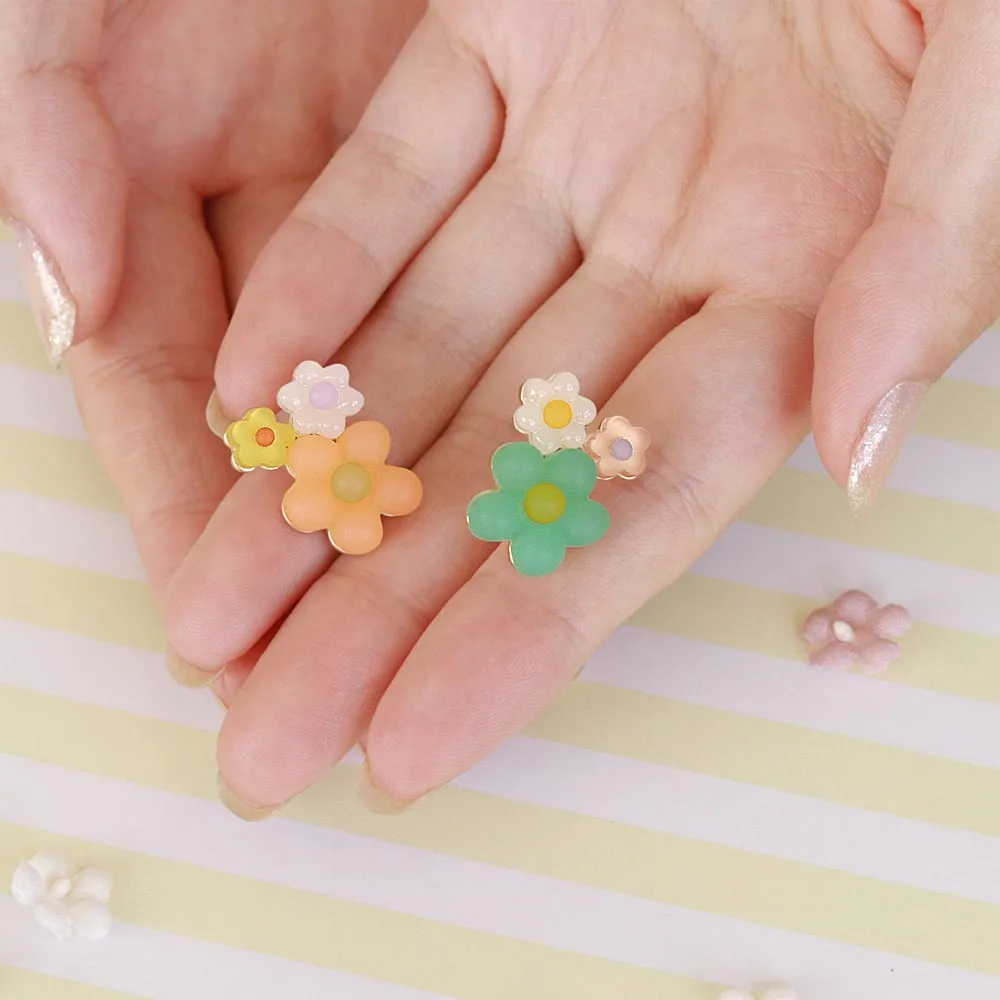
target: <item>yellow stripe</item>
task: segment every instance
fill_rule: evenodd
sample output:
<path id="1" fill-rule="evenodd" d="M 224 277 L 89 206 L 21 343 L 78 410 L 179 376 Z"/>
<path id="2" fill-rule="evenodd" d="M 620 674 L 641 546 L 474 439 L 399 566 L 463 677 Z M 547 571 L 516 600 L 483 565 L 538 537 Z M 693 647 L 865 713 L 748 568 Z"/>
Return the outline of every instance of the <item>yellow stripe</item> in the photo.
<path id="1" fill-rule="evenodd" d="M 117 493 L 87 442 L 54 436 L 18 428 L 3 427 L 0 436 L 0 489 L 29 493 L 82 506 L 120 512 L 122 508 Z"/>
<path id="2" fill-rule="evenodd" d="M 36 973 L 6 965 L 0 965 L 0 996 L 14 1000 L 124 1000 L 135 996 L 82 983 Z"/>
<path id="3" fill-rule="evenodd" d="M 690 573 L 649 601 L 631 620 L 631 624 L 668 634 L 793 661 L 804 659 L 804 647 L 798 633 L 799 625 L 818 603 L 792 595 L 705 577 Z M 904 655 L 883 675 L 888 680 L 984 701 L 1000 702 L 1000 639 L 917 622 L 903 640 Z"/>
<path id="4" fill-rule="evenodd" d="M 741 519 L 756 524 L 993 574 L 1000 574 L 1000 512 L 951 502 L 896 490 L 885 490 L 870 515 L 858 522 L 852 516 L 843 493 L 829 477 L 787 468 L 779 471 L 765 486 L 743 514 Z"/>
<path id="5" fill-rule="evenodd" d="M 346 901 L 92 843 L 45 834 L 46 845 L 88 864 L 104 866 L 116 876 L 114 911 L 127 922 L 185 936 L 470 1000 L 507 1000 L 513 998 L 604 1000 L 613 996 L 639 1000 L 715 1000 L 719 988 L 667 974 Z M 39 832 L 0 822 L 0 860 L 7 871 L 37 847 Z"/>
<path id="6" fill-rule="evenodd" d="M 2 223 L 0 223 L 0 242 L 13 242 L 13 234 L 10 228 Z"/>
<path id="7" fill-rule="evenodd" d="M 6 301 L 0 301 L 0 364 L 12 365 L 45 372 L 52 372 L 53 369 L 45 354 L 41 337 L 36 328 L 29 309 L 25 304 Z"/>
<path id="8" fill-rule="evenodd" d="M 453 788 L 443 789 L 403 816 L 388 818 L 366 813 L 351 794 L 355 768 L 341 765 L 329 779 L 286 808 L 287 817 L 418 848 L 689 908 L 861 945 L 992 974 L 1000 974 L 1000 907 L 943 895 L 612 822 Z M 214 741 L 210 733 L 0 686 L 0 751 L 145 786 L 206 799 L 213 798 Z M 794 784 L 815 771 L 833 790 L 848 784 L 834 775 L 840 761 L 857 780 L 863 798 L 881 791 L 886 804 L 920 814 L 955 813 L 970 827 L 996 834 L 1000 828 L 1000 774 L 914 755 L 830 737 L 823 745 L 802 746 L 793 727 L 752 727 L 727 741 L 722 752 L 731 757 L 735 748 L 759 762 L 776 752 Z M 206 911 L 198 886 L 176 890 L 186 910 L 177 932 L 194 933 L 190 924 Z M 619 727 L 619 711 L 597 710 L 604 690 L 586 695 L 593 717 L 590 728 Z M 227 888 L 219 893 L 249 913 L 272 912 L 269 906 Z M 655 729 L 662 721 L 647 716 L 629 720 L 628 732 L 645 734 L 656 748 Z M 697 730 L 687 754 L 709 753 L 719 733 Z M 126 879 L 156 899 L 144 873 Z M 394 952 L 382 934 L 378 959 L 385 963 Z M 229 918 L 221 913 L 206 921 L 209 929 L 224 925 Z M 639 996 L 639 992 L 605 990 L 600 996 Z M 641 752 L 639 739 L 622 734 L 620 740 L 632 739 L 632 750 Z M 282 917 L 297 926 L 294 906 Z M 955 782 L 968 800 L 946 787 Z M 815 752 L 832 755 L 817 762 Z M 558 726 L 558 717 L 541 725 Z M 125 919 L 146 920 L 130 912 Z M 569 990 L 548 995 L 573 996 Z"/>
<path id="9" fill-rule="evenodd" d="M 954 379 L 943 379 L 931 389 L 921 410 L 916 427 L 919 433 L 989 449 L 1000 449 L 1000 389 Z"/>
<path id="10" fill-rule="evenodd" d="M 582 683 L 575 685 L 527 731 L 533 735 L 581 747 L 864 809 L 1000 837 L 1000 771 L 847 737 L 713 709 L 603 685 Z"/>
<path id="11" fill-rule="evenodd" d="M 61 566 L 24 556 L 0 552 L 0 619 L 11 619 L 143 650 L 161 651 L 165 648 L 161 620 L 150 589 L 146 584 L 99 574 L 83 569 Z"/>

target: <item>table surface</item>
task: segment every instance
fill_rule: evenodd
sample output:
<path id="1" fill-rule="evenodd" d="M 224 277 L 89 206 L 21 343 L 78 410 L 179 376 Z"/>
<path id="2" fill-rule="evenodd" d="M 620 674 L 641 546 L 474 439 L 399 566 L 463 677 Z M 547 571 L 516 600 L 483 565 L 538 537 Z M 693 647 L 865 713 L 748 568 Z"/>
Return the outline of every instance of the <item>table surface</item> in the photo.
<path id="1" fill-rule="evenodd" d="M 343 998 L 347 1000 L 522 1000 L 714 1000 L 720 987 L 777 979 L 795 983 L 803 1000 L 996 1000 L 1000 995 L 1000 332 L 987 333 L 933 391 L 875 516 L 857 526 L 806 444 L 695 569 L 614 635 L 556 707 L 487 762 L 400 818 L 369 816 L 354 799 L 355 757 L 268 824 L 242 825 L 216 804 L 213 743 L 221 712 L 208 694 L 175 689 L 163 669 L 163 633 L 116 497 L 90 453 L 66 377 L 48 369 L 17 283 L 14 245 L 1 235 L 0 260 L 0 635 L 0 891 L 19 860 L 45 845 L 114 872 L 116 927 L 106 942 L 57 944 L 8 895 L 0 894 L 0 997 L 27 1000 Z M 881 678 L 821 673 L 804 665 L 796 627 L 808 609 L 855 585 L 910 608 L 916 619 L 901 659 Z"/>

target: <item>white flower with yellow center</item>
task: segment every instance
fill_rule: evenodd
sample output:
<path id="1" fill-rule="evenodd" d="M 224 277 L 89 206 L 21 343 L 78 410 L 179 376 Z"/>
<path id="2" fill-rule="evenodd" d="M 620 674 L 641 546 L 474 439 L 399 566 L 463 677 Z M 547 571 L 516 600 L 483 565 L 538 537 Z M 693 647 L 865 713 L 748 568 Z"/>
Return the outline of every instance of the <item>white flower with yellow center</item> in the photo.
<path id="1" fill-rule="evenodd" d="M 596 406 L 592 401 L 580 395 L 578 379 L 571 373 L 561 372 L 548 379 L 530 378 L 521 387 L 521 404 L 514 414 L 514 424 L 542 454 L 548 455 L 562 448 L 582 448 L 587 438 L 586 428 L 596 417 Z"/>

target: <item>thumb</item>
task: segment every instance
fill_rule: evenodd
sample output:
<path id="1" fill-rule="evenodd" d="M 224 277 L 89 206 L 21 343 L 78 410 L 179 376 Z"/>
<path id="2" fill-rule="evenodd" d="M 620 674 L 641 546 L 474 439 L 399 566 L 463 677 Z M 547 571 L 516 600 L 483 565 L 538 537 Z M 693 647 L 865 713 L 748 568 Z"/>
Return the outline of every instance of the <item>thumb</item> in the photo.
<path id="1" fill-rule="evenodd" d="M 0 204 L 17 237 L 26 289 L 52 361 L 57 362 L 68 347 L 100 327 L 110 310 L 121 277 L 126 177 L 115 130 L 89 80 L 96 67 L 105 12 L 103 0 L 7 0 L 0 21 Z"/>
<path id="2" fill-rule="evenodd" d="M 1000 89 L 1000 1 L 966 0 L 957 5 L 941 2 L 919 4 L 927 37 L 890 162 L 881 205 L 872 225 L 839 268 L 822 303 L 816 320 L 813 420 L 817 449 L 834 478 L 844 486 L 855 512 L 870 502 L 886 479 L 917 414 L 924 391 L 1000 312 Z"/>

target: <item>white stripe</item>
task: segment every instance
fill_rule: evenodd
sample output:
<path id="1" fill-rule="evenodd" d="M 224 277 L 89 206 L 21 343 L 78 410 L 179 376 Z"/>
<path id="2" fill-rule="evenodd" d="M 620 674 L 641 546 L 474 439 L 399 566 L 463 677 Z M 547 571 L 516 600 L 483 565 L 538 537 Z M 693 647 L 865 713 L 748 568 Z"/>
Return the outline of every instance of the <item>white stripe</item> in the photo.
<path id="1" fill-rule="evenodd" d="M 794 662 L 623 625 L 590 660 L 581 679 L 675 699 L 680 701 L 993 768 L 1000 768 L 1000 706 L 855 674 L 822 671 Z"/>
<path id="2" fill-rule="evenodd" d="M 19 302 L 28 301 L 21 281 L 17 246 L 14 242 L 6 243 L 0 243 L 0 300 Z"/>
<path id="3" fill-rule="evenodd" d="M 883 603 L 898 603 L 907 607 L 915 619 L 940 626 L 1000 637 L 1000 576 L 797 533 L 746 523 L 736 523 L 692 566 L 692 572 L 740 584 L 799 595 L 824 604 L 846 589 L 861 588 Z"/>
<path id="4" fill-rule="evenodd" d="M 0 432 L 4 425 L 51 435 L 81 440 L 87 437 L 78 409 L 70 380 L 56 374 L 50 374 L 7 365 L 0 365 L 0 397 L 4 402 Z"/>
<path id="5" fill-rule="evenodd" d="M 965 1000 L 995 1000 L 1000 987 L 999 979 L 708 914 L 372 840 L 279 819 L 255 826 L 245 825 L 214 804 L 150 790 L 40 764 L 0 757 L 0 776 L 8 791 L 0 803 L 0 818 L 7 821 L 377 907 L 699 979 L 743 983 L 779 978 L 797 982 L 810 1000 L 937 1000 L 960 995 Z"/>
<path id="6" fill-rule="evenodd" d="M 155 1000 L 219 1000 L 224 997 L 242 1000 L 271 1000 L 286 996 L 299 1000 L 445 1000 L 439 995 L 231 947 L 119 922 L 115 923 L 112 934 L 99 945 L 81 941 L 59 942 L 35 924 L 29 912 L 18 906 L 10 896 L 0 895 L 0 964 Z"/>
<path id="7" fill-rule="evenodd" d="M 992 387 L 1000 388 L 1000 328 L 994 327 L 988 330 L 969 347 L 952 365 L 948 372 L 949 377 Z"/>
<path id="8" fill-rule="evenodd" d="M 907 440 L 889 478 L 889 486 L 894 489 L 947 501 L 1000 511 L 1000 454 L 967 444 L 915 435 Z M 811 436 L 796 451 L 787 464 L 791 468 L 827 476 Z"/>
<path id="9" fill-rule="evenodd" d="M 217 730 L 222 716 L 221 709 L 208 692 L 181 688 L 167 674 L 163 654 L 147 653 L 18 622 L 0 620 L 0 638 L 3 654 L 0 658 L 0 682 L 27 690 L 211 731 Z"/>
<path id="10" fill-rule="evenodd" d="M 22 493 L 0 490 L 0 550 L 39 559 L 58 564 L 142 582 L 146 577 L 137 553 L 127 519 L 123 516 L 99 509 L 82 507 L 49 498 Z"/>

